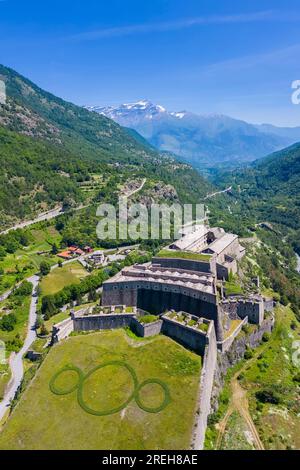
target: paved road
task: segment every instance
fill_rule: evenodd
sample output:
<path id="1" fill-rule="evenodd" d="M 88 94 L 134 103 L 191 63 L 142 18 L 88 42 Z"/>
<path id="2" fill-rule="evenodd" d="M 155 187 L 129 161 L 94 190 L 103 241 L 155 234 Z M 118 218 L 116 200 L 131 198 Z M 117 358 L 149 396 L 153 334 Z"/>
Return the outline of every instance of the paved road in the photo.
<path id="1" fill-rule="evenodd" d="M 12 292 L 16 286 L 13 286 L 12 288 L 4 293 L 0 296 L 0 302 L 1 302 L 7 299 Z"/>
<path id="2" fill-rule="evenodd" d="M 11 356 L 10 365 L 12 376 L 7 388 L 3 399 L 0 403 L 0 421 L 4 417 L 10 406 L 10 402 L 14 397 L 22 381 L 24 372 L 23 367 L 23 357 L 29 349 L 32 344 L 36 338 L 35 325 L 37 317 L 37 312 L 36 297 L 32 296 L 29 315 L 28 328 L 27 335 L 24 344 L 22 348 L 18 353 Z M 27 279 L 33 284 L 33 294 L 36 289 L 38 285 L 39 281 L 39 277 L 35 275 Z"/>
<path id="3" fill-rule="evenodd" d="M 232 186 L 229 187 L 223 190 L 219 191 L 209 194 L 204 198 L 205 200 L 216 196 L 216 195 L 228 192 L 232 190 Z"/>
<path id="4" fill-rule="evenodd" d="M 14 230 L 21 228 L 25 228 L 26 227 L 42 221 L 50 220 L 57 217 L 62 214 L 69 212 L 63 210 L 62 206 L 59 207 L 51 210 L 47 212 L 41 214 L 34 219 L 28 220 L 15 225 L 4 231 L 0 232 L 0 234 L 6 234 L 11 231 Z M 76 211 L 89 207 L 89 205 L 80 205 L 80 206 L 73 208 L 69 209 Z"/>
<path id="5" fill-rule="evenodd" d="M 22 222 L 4 231 L 0 232 L 0 234 L 6 234 L 11 231 L 14 230 L 21 228 L 25 228 L 26 227 L 42 221 L 49 220 L 56 217 L 61 214 L 63 213 L 62 207 L 57 208 L 41 214 L 34 219 Z"/>

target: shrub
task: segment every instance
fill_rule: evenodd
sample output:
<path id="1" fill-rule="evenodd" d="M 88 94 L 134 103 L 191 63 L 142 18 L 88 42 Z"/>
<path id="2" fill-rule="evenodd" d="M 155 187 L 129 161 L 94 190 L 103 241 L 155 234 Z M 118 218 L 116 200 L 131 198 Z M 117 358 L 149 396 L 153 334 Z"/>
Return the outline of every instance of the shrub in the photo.
<path id="1" fill-rule="evenodd" d="M 275 391 L 271 389 L 263 389 L 265 390 L 257 391 L 255 394 L 256 398 L 262 403 L 265 403 L 278 404 L 282 402 L 280 395 Z"/>
<path id="2" fill-rule="evenodd" d="M 248 325 L 243 325 L 242 327 L 242 331 L 246 334 L 248 334 L 250 330 L 250 326 Z"/>
<path id="3" fill-rule="evenodd" d="M 293 319 L 290 326 L 292 330 L 296 330 L 297 328 L 297 322 L 294 320 Z"/>
<path id="4" fill-rule="evenodd" d="M 264 342 L 268 342 L 269 341 L 271 336 L 270 333 L 266 332 L 265 332 L 262 337 L 262 341 Z"/>
<path id="5" fill-rule="evenodd" d="M 299 383 L 300 383 L 300 372 L 298 373 L 293 377 L 293 381 Z"/>
<path id="6" fill-rule="evenodd" d="M 152 315 L 148 314 L 150 315 L 145 315 L 139 318 L 139 322 L 143 324 L 148 324 L 154 322 L 158 319 L 158 317 L 154 315 Z"/>
<path id="7" fill-rule="evenodd" d="M 41 274 L 45 276 L 46 275 L 50 273 L 51 268 L 50 264 L 46 261 L 42 261 L 40 265 L 40 270 Z"/>
<path id="8" fill-rule="evenodd" d="M 247 348 L 244 354 L 244 358 L 247 360 L 251 359 L 253 356 L 253 350 L 251 348 Z"/>
<path id="9" fill-rule="evenodd" d="M 4 331 L 8 331 L 9 332 L 14 330 L 14 327 L 17 322 L 17 319 L 15 314 L 13 313 L 6 315 L 0 320 L 0 329 Z"/>
<path id="10" fill-rule="evenodd" d="M 49 332 L 45 324 L 46 323 L 42 323 L 40 330 L 40 332 L 41 336 L 45 336 L 49 335 Z"/>

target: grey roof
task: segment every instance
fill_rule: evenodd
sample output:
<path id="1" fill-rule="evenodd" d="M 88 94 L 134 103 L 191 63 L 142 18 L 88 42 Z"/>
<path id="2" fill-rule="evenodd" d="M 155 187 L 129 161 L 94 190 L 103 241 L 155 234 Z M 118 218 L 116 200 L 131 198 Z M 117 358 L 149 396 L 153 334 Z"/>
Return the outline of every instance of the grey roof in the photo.
<path id="1" fill-rule="evenodd" d="M 216 240 L 207 247 L 205 251 L 209 249 L 210 250 L 215 253 L 218 254 L 222 253 L 228 246 L 238 238 L 238 236 L 234 234 L 229 233 L 225 233 L 222 237 Z"/>
<path id="2" fill-rule="evenodd" d="M 177 241 L 173 242 L 171 246 L 175 246 L 177 249 L 181 250 L 185 250 L 190 248 L 196 243 L 202 239 L 209 231 L 209 230 L 206 226 L 202 225 L 196 227 L 198 229 L 191 233 L 189 233 L 185 235 Z"/>

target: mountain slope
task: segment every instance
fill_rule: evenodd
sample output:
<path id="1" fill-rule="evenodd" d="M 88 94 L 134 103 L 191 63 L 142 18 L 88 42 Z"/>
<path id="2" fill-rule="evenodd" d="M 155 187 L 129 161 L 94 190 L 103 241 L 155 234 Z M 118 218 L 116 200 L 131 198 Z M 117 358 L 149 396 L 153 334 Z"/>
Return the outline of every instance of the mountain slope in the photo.
<path id="1" fill-rule="evenodd" d="M 135 129 L 155 147 L 162 151 L 172 152 L 199 168 L 203 164 L 212 166 L 219 163 L 232 164 L 254 160 L 286 146 L 300 140 L 300 129 L 281 129 L 274 126 L 257 126 L 222 115 L 198 115 L 184 111 L 178 112 L 169 112 L 161 106 L 153 104 L 146 100 L 135 103 L 124 104 L 117 107 L 89 107 L 90 110 L 113 119 L 121 125 Z"/>
<path id="2" fill-rule="evenodd" d="M 69 199 L 76 204 L 84 200 L 89 193 L 84 193 L 79 184 L 87 179 L 93 181 L 93 173 L 102 181 L 89 199 L 89 203 L 97 202 L 113 193 L 111 179 L 115 177 L 115 188 L 127 178 L 134 177 L 146 177 L 150 180 L 174 185 L 181 202 L 199 202 L 208 193 L 213 191 L 211 185 L 189 166 L 178 162 L 170 157 L 161 155 L 134 131 L 125 129 L 111 120 L 65 101 L 41 89 L 27 79 L 10 69 L 0 65 L 0 79 L 6 82 L 7 100 L 5 105 L 0 105 L 0 179 L 1 183 L 0 198 L 1 230 L 23 218 L 30 218 L 38 212 L 46 210 Z"/>
<path id="3" fill-rule="evenodd" d="M 279 234 L 286 241 L 290 241 L 300 254 L 300 144 L 296 144 L 281 151 L 272 154 L 264 158 L 253 163 L 249 167 L 233 172 L 222 174 L 216 174 L 215 181 L 218 179 L 221 185 L 231 183 L 233 188 L 232 193 L 237 199 L 241 205 L 241 210 L 243 214 L 247 213 L 257 223 L 262 223 Z"/>

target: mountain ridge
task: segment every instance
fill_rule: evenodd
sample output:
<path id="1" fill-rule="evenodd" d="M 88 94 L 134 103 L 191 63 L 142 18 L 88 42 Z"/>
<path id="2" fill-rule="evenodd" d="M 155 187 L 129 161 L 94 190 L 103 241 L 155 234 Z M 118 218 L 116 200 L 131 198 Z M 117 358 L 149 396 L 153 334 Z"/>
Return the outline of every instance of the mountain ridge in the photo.
<path id="1" fill-rule="evenodd" d="M 126 103 L 122 105 L 105 107 L 93 106 L 85 107 L 89 110 L 108 117 L 123 126 L 134 129 L 139 133 L 153 146 L 159 150 L 172 153 L 177 155 L 198 168 L 203 164 L 237 164 L 255 160 L 283 148 L 300 140 L 300 128 L 280 128 L 266 124 L 259 125 L 253 124 L 221 114 L 203 114 L 199 115 L 188 111 L 180 111 L 170 112 L 162 106 L 154 104 L 148 100 L 141 100 L 134 103 Z"/>

